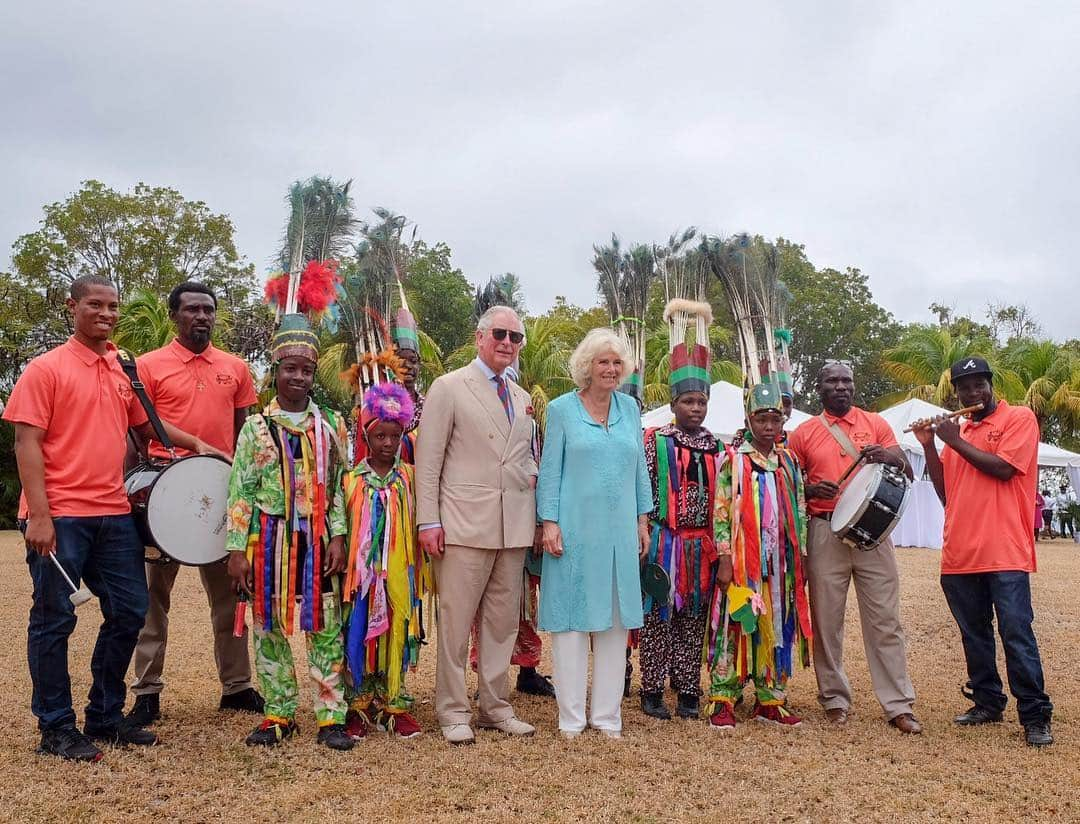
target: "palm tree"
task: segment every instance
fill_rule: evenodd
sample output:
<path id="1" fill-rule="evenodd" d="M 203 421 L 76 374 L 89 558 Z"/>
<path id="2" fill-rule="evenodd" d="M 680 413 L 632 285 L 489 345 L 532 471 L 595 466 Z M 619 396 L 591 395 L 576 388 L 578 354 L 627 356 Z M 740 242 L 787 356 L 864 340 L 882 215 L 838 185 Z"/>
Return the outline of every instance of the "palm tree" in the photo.
<path id="1" fill-rule="evenodd" d="M 119 347 L 127 350 L 137 356 L 169 344 L 175 335 L 175 328 L 170 318 L 166 301 L 161 295 L 145 290 L 139 290 L 129 300 L 125 301 L 113 335 L 113 341 Z"/>
<path id="2" fill-rule="evenodd" d="M 940 327 L 916 327 L 907 333 L 898 345 L 883 352 L 881 365 L 884 372 L 905 389 L 880 397 L 876 405 L 886 407 L 903 400 L 917 398 L 945 407 L 955 407 L 956 401 L 950 378 L 950 366 L 962 358 L 973 356 L 984 357 L 993 367 L 994 359 L 993 345 L 987 340 L 953 336 L 948 329 Z M 1012 376 L 1001 370 L 995 370 L 994 387 L 1006 397 L 1015 392 Z"/>
<path id="3" fill-rule="evenodd" d="M 1028 406 L 1035 413 L 1041 429 L 1045 430 L 1051 418 L 1055 418 L 1065 426 L 1080 424 L 1080 359 L 1051 341 L 1037 341 L 1021 339 L 1013 341 L 1001 354 L 1000 362 L 1010 383 L 1011 394 L 1006 394 L 1007 400 Z"/>

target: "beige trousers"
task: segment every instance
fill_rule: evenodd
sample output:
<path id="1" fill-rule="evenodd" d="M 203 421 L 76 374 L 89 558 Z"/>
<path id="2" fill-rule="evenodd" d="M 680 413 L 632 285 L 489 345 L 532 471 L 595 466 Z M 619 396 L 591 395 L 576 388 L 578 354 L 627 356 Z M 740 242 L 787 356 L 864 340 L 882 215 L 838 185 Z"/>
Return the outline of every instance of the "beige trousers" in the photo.
<path id="1" fill-rule="evenodd" d="M 237 598 L 225 563 L 213 563 L 198 568 L 211 610 L 215 658 L 224 696 L 252 687 L 248 630 L 239 638 L 233 637 L 233 623 Z M 146 564 L 146 574 L 149 596 L 149 609 L 134 653 L 134 671 L 136 679 L 131 691 L 137 695 L 160 693 L 164 686 L 162 676 L 166 651 L 172 590 L 181 565 L 177 563 Z"/>
<path id="2" fill-rule="evenodd" d="M 851 687 L 843 668 L 843 645 L 846 602 L 850 584 L 854 580 L 865 651 L 874 691 L 888 719 L 911 712 L 916 697 L 907 671 L 905 638 L 899 616 L 899 580 L 893 544 L 888 539 L 874 550 L 864 551 L 848 546 L 834 536 L 829 521 L 814 516 L 809 524 L 808 577 L 813 630 L 814 667 L 819 691 L 818 700 L 825 709 L 851 709 Z"/>
<path id="3" fill-rule="evenodd" d="M 479 623 L 477 672 L 479 681 L 479 723 L 497 723 L 513 716 L 515 712 L 509 702 L 509 666 L 518 630 L 525 548 L 489 549 L 447 545 L 442 559 L 432 559 L 439 596 L 435 708 L 439 726 L 471 723 L 472 711 L 466 684 L 466 669 L 471 625 L 475 616 Z"/>

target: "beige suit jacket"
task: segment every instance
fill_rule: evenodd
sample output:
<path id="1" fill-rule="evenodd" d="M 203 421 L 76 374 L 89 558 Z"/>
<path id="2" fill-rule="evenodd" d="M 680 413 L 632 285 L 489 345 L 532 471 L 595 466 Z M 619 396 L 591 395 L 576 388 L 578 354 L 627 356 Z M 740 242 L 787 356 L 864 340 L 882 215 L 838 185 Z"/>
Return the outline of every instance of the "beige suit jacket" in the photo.
<path id="1" fill-rule="evenodd" d="M 441 523 L 447 544 L 484 548 L 504 548 L 532 546 L 535 527 L 535 478 L 539 470 L 532 452 L 533 423 L 529 395 L 512 381 L 507 381 L 515 413 L 512 427 L 492 382 L 475 362 L 435 379 L 427 394 L 416 449 L 417 523 Z"/>

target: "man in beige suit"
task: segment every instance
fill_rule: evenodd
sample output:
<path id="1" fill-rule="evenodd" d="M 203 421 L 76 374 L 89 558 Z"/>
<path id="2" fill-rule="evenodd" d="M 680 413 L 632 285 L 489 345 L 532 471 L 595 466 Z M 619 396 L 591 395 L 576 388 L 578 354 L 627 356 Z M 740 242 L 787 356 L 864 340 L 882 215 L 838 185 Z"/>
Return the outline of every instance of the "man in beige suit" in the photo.
<path id="1" fill-rule="evenodd" d="M 468 744 L 474 741 L 465 675 L 470 628 L 475 615 L 479 618 L 478 670 L 479 682 L 478 726 L 514 735 L 531 736 L 536 729 L 516 718 L 509 702 L 508 670 L 518 627 L 525 550 L 532 545 L 535 531 L 535 483 L 538 470 L 531 448 L 533 430 L 529 395 L 504 375 L 524 344 L 524 327 L 514 310 L 496 305 L 480 318 L 476 332 L 477 358 L 467 366 L 436 379 L 428 392 L 416 450 L 417 517 L 421 545 L 432 559 L 440 595 L 436 684 L 436 714 L 445 739 L 452 744 Z"/>

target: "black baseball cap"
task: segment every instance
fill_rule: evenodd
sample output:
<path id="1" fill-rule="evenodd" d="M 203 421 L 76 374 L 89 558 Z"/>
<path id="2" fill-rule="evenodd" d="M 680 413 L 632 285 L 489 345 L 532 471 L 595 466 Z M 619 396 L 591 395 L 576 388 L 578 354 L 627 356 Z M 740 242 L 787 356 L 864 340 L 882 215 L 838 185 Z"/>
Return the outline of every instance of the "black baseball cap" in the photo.
<path id="1" fill-rule="evenodd" d="M 984 375 L 991 379 L 993 374 L 989 365 L 984 358 L 971 356 L 960 360 L 954 363 L 950 369 L 950 380 L 954 385 L 959 378 L 975 375 Z"/>

